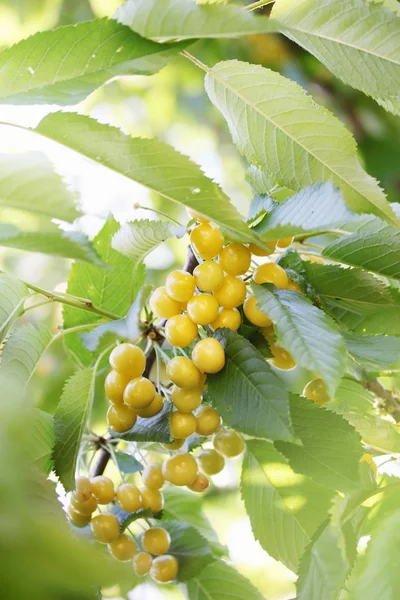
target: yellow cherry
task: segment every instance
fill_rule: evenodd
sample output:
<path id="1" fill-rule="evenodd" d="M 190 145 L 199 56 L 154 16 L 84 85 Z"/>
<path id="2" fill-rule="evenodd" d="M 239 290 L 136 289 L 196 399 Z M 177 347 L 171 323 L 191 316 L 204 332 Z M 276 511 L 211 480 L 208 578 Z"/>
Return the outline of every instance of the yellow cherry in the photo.
<path id="1" fill-rule="evenodd" d="M 217 373 L 225 366 L 225 352 L 220 342 L 213 338 L 206 338 L 199 341 L 195 346 L 192 353 L 192 360 L 196 367 L 201 371 L 205 373 Z"/>
<path id="2" fill-rule="evenodd" d="M 171 346 L 183 348 L 192 344 L 198 335 L 198 328 L 196 323 L 194 323 L 190 317 L 186 315 L 177 315 L 167 320 L 165 327 L 165 337 Z"/>
<path id="3" fill-rule="evenodd" d="M 192 231 L 190 237 L 190 242 L 194 250 L 199 257 L 205 260 L 209 260 L 215 257 L 222 250 L 224 239 L 220 231 L 208 223 L 197 225 Z"/>
<path id="4" fill-rule="evenodd" d="M 197 266 L 194 270 L 193 274 L 197 288 L 204 292 L 212 292 L 221 286 L 224 278 L 224 274 L 223 270 L 219 264 L 211 260 L 207 260 Z"/>
<path id="5" fill-rule="evenodd" d="M 152 294 L 149 301 L 150 307 L 153 313 L 158 317 L 164 319 L 168 319 L 180 313 L 182 308 L 181 303 L 176 301 L 169 297 L 166 292 L 165 287 L 158 287 Z"/>
<path id="6" fill-rule="evenodd" d="M 217 318 L 219 309 L 219 304 L 215 297 L 209 294 L 202 293 L 192 297 L 187 304 L 187 310 L 189 315 L 193 322 L 199 325 L 205 325 L 209 324 Z"/>
<path id="7" fill-rule="evenodd" d="M 149 573 L 152 563 L 152 559 L 151 555 L 146 552 L 139 552 L 134 556 L 133 560 L 133 564 L 134 570 L 137 576 L 142 577 Z"/>
<path id="8" fill-rule="evenodd" d="M 212 441 L 213 441 L 214 448 L 224 456 L 228 458 L 233 458 L 238 456 L 244 451 L 245 447 L 245 443 L 242 436 L 237 432 L 233 430 L 222 430 L 215 434 Z"/>
<path id="9" fill-rule="evenodd" d="M 327 388 L 325 383 L 321 378 L 316 378 L 308 383 L 305 387 L 303 391 L 303 396 L 312 401 L 318 405 L 322 406 L 330 400 Z"/>
<path id="10" fill-rule="evenodd" d="M 293 369 L 296 365 L 295 361 L 289 352 L 282 347 L 272 342 L 270 345 L 271 352 L 273 353 L 274 357 L 269 360 L 272 365 L 282 370 L 288 370 Z"/>
<path id="11" fill-rule="evenodd" d="M 242 319 L 240 312 L 235 308 L 222 308 L 219 313 L 215 321 L 213 321 L 210 325 L 214 331 L 219 328 L 228 328 L 234 331 L 237 331 L 241 325 Z"/>
<path id="12" fill-rule="evenodd" d="M 89 478 L 84 476 L 80 476 L 76 478 L 75 485 L 75 490 L 76 498 L 79 502 L 83 502 L 91 499 L 92 495 L 92 487 Z"/>
<path id="13" fill-rule="evenodd" d="M 225 272 L 231 275 L 237 276 L 246 273 L 250 266 L 251 260 L 251 252 L 247 246 L 239 243 L 230 243 L 222 250 L 219 256 L 219 261 L 220 265 Z"/>
<path id="14" fill-rule="evenodd" d="M 117 518 L 114 514 L 110 513 L 103 513 L 94 517 L 93 517 L 90 524 L 93 536 L 98 542 L 102 543 L 109 544 L 118 539 L 120 535 L 120 528 L 119 523 Z"/>
<path id="15" fill-rule="evenodd" d="M 137 415 L 136 410 L 126 405 L 118 406 L 111 405 L 107 412 L 107 422 L 110 428 L 120 433 L 127 431 L 132 428 L 135 424 L 137 419 Z"/>
<path id="16" fill-rule="evenodd" d="M 128 561 L 132 559 L 135 554 L 137 550 L 137 546 L 134 540 L 126 535 L 122 533 L 119 537 L 108 545 L 108 549 L 110 553 L 116 560 L 121 561 Z"/>
<path id="17" fill-rule="evenodd" d="M 172 437 L 178 439 L 186 439 L 191 435 L 196 432 L 197 423 L 197 419 L 193 414 L 189 413 L 183 413 L 176 411 L 171 414 L 170 421 L 170 432 Z"/>
<path id="18" fill-rule="evenodd" d="M 221 472 L 225 465 L 225 459 L 217 450 L 213 449 L 204 449 L 197 455 L 197 459 L 203 471 L 208 475 L 215 475 Z"/>
<path id="19" fill-rule="evenodd" d="M 123 405 L 123 395 L 126 387 L 130 380 L 130 376 L 122 375 L 115 370 L 111 370 L 108 374 L 105 380 L 105 394 L 108 400 L 114 404 L 119 405 Z"/>
<path id="20" fill-rule="evenodd" d="M 162 555 L 164 556 L 159 556 L 154 559 L 150 571 L 150 575 L 156 583 L 168 583 L 172 581 L 177 577 L 179 569 L 179 564 L 177 560 L 174 556 L 170 555 Z"/>
<path id="21" fill-rule="evenodd" d="M 195 387 L 199 387 L 201 382 L 201 373 L 192 360 L 186 357 L 175 357 L 170 360 L 167 366 L 167 375 L 172 382 L 179 387 L 185 389 Z"/>
<path id="22" fill-rule="evenodd" d="M 195 289 L 195 281 L 193 275 L 183 270 L 177 270 L 170 273 L 166 278 L 165 289 L 169 297 L 178 302 L 183 303 L 188 301 L 193 296 Z"/>
<path id="23" fill-rule="evenodd" d="M 194 410 L 201 404 L 202 398 L 202 391 L 200 387 L 186 389 L 182 389 L 176 386 L 173 387 L 171 395 L 171 399 L 177 410 L 183 413 L 190 413 Z"/>
<path id="24" fill-rule="evenodd" d="M 124 396 L 124 402 L 131 407 L 140 409 L 148 407 L 151 404 L 155 397 L 156 393 L 155 387 L 151 381 L 144 377 L 137 377 L 129 382 L 129 383 L 125 389 Z"/>
<path id="25" fill-rule="evenodd" d="M 144 468 L 142 475 L 142 480 L 144 484 L 147 488 L 154 489 L 161 489 L 164 484 L 164 477 L 162 473 L 162 465 L 157 463 L 150 463 Z"/>
<path id="26" fill-rule="evenodd" d="M 268 316 L 262 311 L 257 308 L 256 304 L 256 300 L 254 296 L 249 296 L 246 300 L 243 307 L 244 314 L 249 321 L 258 327 L 268 327 L 272 322 Z"/>
<path id="27" fill-rule="evenodd" d="M 249 249 L 252 254 L 256 256 L 261 256 L 259 257 L 267 256 L 273 253 L 275 249 L 275 245 L 276 245 L 275 241 L 271 241 L 269 242 L 264 242 L 265 244 L 268 248 L 268 250 L 254 244 L 253 243 L 249 244 Z"/>
<path id="28" fill-rule="evenodd" d="M 246 295 L 246 286 L 243 280 L 232 275 L 226 275 L 221 286 L 212 293 L 220 305 L 225 308 L 235 308 L 244 302 Z"/>
<path id="29" fill-rule="evenodd" d="M 150 509 L 154 514 L 159 513 L 163 509 L 164 503 L 164 498 L 161 490 L 148 488 L 144 486 L 140 490 L 142 498 L 142 506 L 143 510 Z"/>
<path id="30" fill-rule="evenodd" d="M 165 554 L 168 550 L 171 543 L 171 539 L 169 533 L 165 529 L 158 527 L 153 527 L 144 532 L 142 539 L 142 544 L 145 550 L 151 554 L 160 555 Z"/>
<path id="31" fill-rule="evenodd" d="M 103 476 L 98 476 L 91 478 L 92 492 L 96 500 L 100 504 L 107 504 L 113 501 L 115 496 L 115 490 L 113 481 L 107 477 Z"/>
<path id="32" fill-rule="evenodd" d="M 217 410 L 210 406 L 204 405 L 198 410 L 196 414 L 197 424 L 197 433 L 201 436 L 208 436 L 213 434 L 220 428 L 221 424 L 221 419 L 219 414 Z"/>
<path id="33" fill-rule="evenodd" d="M 134 485 L 130 483 L 125 483 L 120 485 L 117 491 L 116 496 L 116 502 L 124 511 L 132 513 L 136 512 L 142 508 L 142 497 L 139 489 Z"/>
<path id="34" fill-rule="evenodd" d="M 184 454 L 178 454 L 167 459 L 163 464 L 162 470 L 165 479 L 169 482 L 177 486 L 184 486 L 191 485 L 195 480 L 197 476 L 198 470 L 197 462 L 191 454 L 186 453 Z"/>
<path id="35" fill-rule="evenodd" d="M 129 343 L 123 343 L 114 348 L 110 355 L 110 365 L 116 372 L 131 379 L 141 376 L 145 368 L 146 360 L 144 353 L 141 348 Z"/>
<path id="36" fill-rule="evenodd" d="M 163 408 L 163 399 L 157 392 L 151 404 L 144 408 L 140 409 L 136 409 L 137 415 L 143 418 L 150 418 L 158 414 Z"/>
<path id="37" fill-rule="evenodd" d="M 174 451 L 179 449 L 184 445 L 185 441 L 184 439 L 176 439 L 171 442 L 172 443 L 166 443 L 161 445 L 165 448 L 165 449 Z"/>
<path id="38" fill-rule="evenodd" d="M 97 503 L 95 498 L 92 494 L 88 499 L 82 500 L 78 500 L 76 492 L 73 492 L 70 497 L 70 503 L 71 507 L 83 515 L 87 516 L 92 514 L 97 508 Z"/>
<path id="39" fill-rule="evenodd" d="M 294 238 L 292 237 L 287 237 L 285 238 L 284 238 L 277 240 L 277 244 L 276 244 L 278 248 L 286 248 L 290 246 L 293 241 Z"/>
<path id="40" fill-rule="evenodd" d="M 198 473 L 198 474 L 195 480 L 191 485 L 187 486 L 191 491 L 198 492 L 203 492 L 207 490 L 210 484 L 209 479 L 202 473 Z"/>
<path id="41" fill-rule="evenodd" d="M 78 511 L 70 505 L 69 505 L 66 510 L 67 515 L 72 525 L 78 528 L 82 528 L 86 526 L 90 523 L 91 519 L 91 514 L 87 515 L 84 515 Z"/>
<path id="42" fill-rule="evenodd" d="M 284 269 L 275 263 L 271 262 L 259 266 L 254 273 L 254 280 L 256 284 L 270 283 L 274 284 L 277 288 L 286 288 L 289 281 L 286 273 Z"/>

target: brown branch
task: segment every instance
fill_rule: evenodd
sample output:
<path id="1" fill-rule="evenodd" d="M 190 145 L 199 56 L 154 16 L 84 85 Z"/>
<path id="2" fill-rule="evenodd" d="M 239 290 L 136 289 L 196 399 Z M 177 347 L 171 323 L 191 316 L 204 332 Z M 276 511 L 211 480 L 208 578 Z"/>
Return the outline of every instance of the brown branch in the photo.
<path id="1" fill-rule="evenodd" d="M 400 398 L 394 393 L 384 387 L 376 380 L 370 380 L 365 383 L 365 388 L 379 398 L 383 400 L 383 409 L 390 415 L 391 415 L 396 422 L 400 422 Z"/>
<path id="2" fill-rule="evenodd" d="M 94 466 L 92 470 L 91 477 L 102 475 L 106 468 L 110 458 L 110 454 L 106 447 L 102 446 L 100 449 Z M 189 245 L 188 250 L 187 258 L 183 269 L 189 273 L 193 273 L 194 269 L 198 264 L 198 262 L 190 246 Z M 156 359 L 156 353 L 153 348 L 148 354 L 146 358 L 146 364 L 143 376 L 148 378 Z M 163 320 L 159 323 L 159 327 L 163 327 L 167 321 Z M 103 441 L 106 443 L 112 440 L 111 435 Z"/>

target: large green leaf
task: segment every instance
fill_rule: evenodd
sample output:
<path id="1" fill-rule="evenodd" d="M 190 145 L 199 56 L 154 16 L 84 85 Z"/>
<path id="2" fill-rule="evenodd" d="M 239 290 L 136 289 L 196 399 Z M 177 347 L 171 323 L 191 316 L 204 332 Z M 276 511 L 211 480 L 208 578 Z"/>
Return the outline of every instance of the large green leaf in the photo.
<path id="1" fill-rule="evenodd" d="M 124 318 L 131 305 L 132 292 L 135 286 L 133 265 L 131 261 L 111 248 L 111 238 L 118 230 L 119 226 L 115 220 L 109 219 L 94 240 L 93 245 L 104 263 L 110 267 L 109 269 L 99 268 L 98 266 L 74 263 L 69 273 L 67 292 L 75 296 L 89 299 L 93 304 Z M 63 313 L 65 329 L 86 324 L 91 324 L 100 321 L 101 317 L 97 314 L 84 311 L 64 305 Z M 95 356 L 84 347 L 79 334 L 72 333 L 65 338 L 65 345 L 78 362 L 86 365 L 90 364 L 95 360 Z"/>
<path id="2" fill-rule="evenodd" d="M 4 273 L 0 273 L 0 343 L 2 342 L 7 332 L 22 310 L 22 308 L 25 298 L 27 298 L 29 294 L 28 290 L 24 283 L 8 274 Z"/>
<path id="3" fill-rule="evenodd" d="M 103 265 L 92 246 L 87 236 L 80 232 L 64 231 L 55 226 L 48 225 L 44 231 L 24 231 L 13 225 L 9 224 L 0 224 L 0 246 L 32 252 L 36 252 L 71 259 L 94 264 Z"/>
<path id="4" fill-rule="evenodd" d="M 347 237 L 341 238 L 326 247 L 323 251 L 323 255 L 325 256 L 352 266 L 359 266 L 366 270 L 398 279 L 400 279 L 400 231 L 392 227 L 386 226 L 385 231 L 353 234 Z"/>
<path id="5" fill-rule="evenodd" d="M 156 415 L 150 418 L 138 418 L 135 425 L 128 431 L 126 433 L 118 434 L 118 437 L 127 441 L 146 442 L 171 443 L 170 424 L 170 415 L 172 406 L 170 402 L 165 402 L 162 411 Z"/>
<path id="6" fill-rule="evenodd" d="M 199 574 L 208 564 L 214 560 L 209 543 L 194 527 L 177 520 L 175 521 L 163 521 L 162 526 L 169 532 L 171 539 L 171 544 L 169 549 L 169 553 L 176 557 L 179 563 L 178 581 L 186 581 Z"/>
<path id="7" fill-rule="evenodd" d="M 287 461 L 270 443 L 259 440 L 249 440 L 247 446 L 243 467 L 241 486 L 241 493 L 251 522 L 254 535 L 269 555 L 282 562 L 291 570 L 296 571 L 301 557 L 315 531 L 325 519 L 333 493 L 301 475 L 294 473 Z"/>
<path id="8" fill-rule="evenodd" d="M 345 203 L 339 189 L 328 182 L 309 186 L 275 206 L 271 210 L 254 229 L 265 240 L 272 240 L 300 235 L 306 233 L 316 233 L 334 228 L 353 217 Z"/>
<path id="9" fill-rule="evenodd" d="M 188 596 L 189 600 L 233 600 L 263 600 L 263 596 L 253 585 L 250 581 L 237 572 L 234 568 L 224 561 L 220 560 L 209 565 L 197 576 L 187 582 Z"/>
<path id="10" fill-rule="evenodd" d="M 399 337 L 393 336 L 359 336 L 346 334 L 345 339 L 348 350 L 357 361 L 369 371 L 391 371 L 400 369 L 400 341 Z"/>
<path id="11" fill-rule="evenodd" d="M 351 425 L 340 416 L 321 407 L 309 400 L 301 397 L 291 396 L 290 402 L 292 419 L 296 437 L 300 440 L 302 445 L 297 445 L 284 442 L 275 442 L 277 449 L 284 454 L 293 470 L 298 473 L 308 476 L 321 485 L 341 491 L 346 491 L 356 488 L 359 483 L 359 461 L 363 452 L 359 435 Z"/>
<path id="12" fill-rule="evenodd" d="M 34 407 L 29 415 L 29 425 L 27 429 L 27 434 L 29 438 L 29 456 L 31 461 L 43 472 L 48 474 L 52 467 L 52 459 L 55 436 L 54 424 L 52 415 Z"/>
<path id="13" fill-rule="evenodd" d="M 325 381 L 332 395 L 343 374 L 346 360 L 346 354 L 344 341 L 332 319 L 321 310 L 314 306 L 309 299 L 296 292 L 278 289 L 269 284 L 261 286 L 254 284 L 252 286 L 258 307 L 269 316 L 274 325 L 277 341 L 291 354 L 298 364 L 307 369 Z"/>
<path id="14" fill-rule="evenodd" d="M 55 470 L 66 491 L 74 490 L 75 485 L 75 473 L 82 436 L 85 429 L 88 415 L 94 397 L 96 372 L 92 367 L 76 372 L 68 381 L 65 386 L 54 417 L 55 433 L 55 447 L 54 454 Z"/>
<path id="15" fill-rule="evenodd" d="M 363 170 L 357 156 L 356 143 L 342 123 L 321 106 L 316 105 L 300 86 L 277 73 L 259 66 L 233 60 L 219 63 L 212 69 L 207 69 L 205 83 L 207 92 L 212 102 L 224 115 L 235 143 L 249 162 L 262 169 L 266 169 L 268 177 L 272 177 L 277 184 L 297 191 L 310 184 L 329 180 L 340 188 L 349 207 L 357 213 L 372 213 L 399 225 L 400 221 L 393 212 L 377 182 Z"/>
<path id="16" fill-rule="evenodd" d="M 171 238 L 176 237 L 181 237 L 185 232 L 185 228 L 180 228 L 170 222 L 144 219 L 145 220 L 136 220 L 123 225 L 113 237 L 112 242 L 112 247 L 119 252 L 132 260 L 135 266 L 138 266 L 146 257 L 149 253 L 162 243 Z"/>
<path id="17" fill-rule="evenodd" d="M 21 154 L 12 154 L 0 155 L 0 206 L 26 211 L 65 221 L 71 222 L 81 214 L 76 209 L 74 196 L 64 184 L 61 177 L 54 171 L 53 166 L 45 154 L 38 152 L 28 152 Z"/>
<path id="18" fill-rule="evenodd" d="M 35 326 L 31 324 L 27 324 L 17 329 L 7 342 L 1 355 L 0 372 L 0 376 L 10 378 L 13 382 L 15 386 L 25 387 L 29 382 L 32 376 L 41 356 L 51 342 L 52 338 L 51 332 L 45 325 L 41 324 Z"/>
<path id="19" fill-rule="evenodd" d="M 0 52 L 0 102 L 11 104 L 30 104 L 53 103 L 61 105 L 71 105 L 79 102 L 108 80 L 116 76 L 149 73 L 157 71 L 166 61 L 169 55 L 179 52 L 180 45 L 167 45 L 163 46 L 142 38 L 127 27 L 112 20 L 104 19 L 96 19 L 91 21 L 60 27 L 50 31 L 40 32 Z"/>
<path id="20" fill-rule="evenodd" d="M 347 0 L 345 6 L 341 0 L 277 0 L 271 16 L 281 23 L 283 32 L 314 55 L 331 71 L 346 83 L 373 97 L 382 106 L 396 114 L 400 114 L 400 18 L 381 5 L 368 3 L 364 0 Z"/>
<path id="21" fill-rule="evenodd" d="M 187 39 L 196 38 L 218 38 L 235 37 L 258 33 L 263 33 L 277 30 L 275 25 L 268 19 L 256 16 L 235 5 L 219 4 L 197 4 L 192 0 L 129 0 L 116 11 L 115 18 L 127 25 L 145 37 L 157 40 L 163 40 L 169 38 Z"/>
<path id="22" fill-rule="evenodd" d="M 72 113 L 59 113 L 51 114 L 44 118 L 36 128 L 37 132 L 60 143 L 137 182 L 167 199 L 194 210 L 221 226 L 234 238 L 252 242 L 259 242 L 258 238 L 244 223 L 242 217 L 219 186 L 206 177 L 199 167 L 171 147 L 155 139 L 132 138 L 113 127 L 101 124 L 88 117 Z"/>
<path id="23" fill-rule="evenodd" d="M 349 599 L 355 600 L 393 600 L 398 597 L 400 586 L 400 570 L 398 566 L 400 562 L 400 510 L 393 514 L 373 532 L 364 557 L 361 557 L 356 565 L 352 580 L 353 584 Z"/>
<path id="24" fill-rule="evenodd" d="M 374 405 L 374 397 L 357 382 L 346 378 L 345 377 L 336 391 L 335 398 L 330 401 L 327 405 L 329 409 L 341 415 L 353 425 L 360 434 L 365 444 L 374 448 L 384 453 L 400 453 L 400 432 L 390 421 L 382 419 L 379 415 Z"/>
<path id="25" fill-rule="evenodd" d="M 207 393 L 208 397 L 218 410 L 226 423 L 235 429 L 252 436 L 277 440 L 293 440 L 293 431 L 291 426 L 287 393 L 283 388 L 279 380 L 262 356 L 251 343 L 237 333 L 227 329 L 220 329 L 215 332 L 214 337 L 221 342 L 225 350 L 226 365 L 223 370 L 216 374 L 207 376 L 208 389 Z"/>

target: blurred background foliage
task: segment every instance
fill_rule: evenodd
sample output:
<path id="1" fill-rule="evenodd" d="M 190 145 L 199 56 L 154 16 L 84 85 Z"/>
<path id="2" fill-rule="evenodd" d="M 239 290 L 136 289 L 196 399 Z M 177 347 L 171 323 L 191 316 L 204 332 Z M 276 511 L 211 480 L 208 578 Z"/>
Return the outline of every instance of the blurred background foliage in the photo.
<path id="1" fill-rule="evenodd" d="M 251 194 L 245 179 L 245 164 L 234 147 L 222 115 L 212 107 L 203 89 L 203 73 L 180 56 L 155 76 L 147 77 L 127 77 L 114 80 L 91 95 L 76 109 L 101 121 L 110 123 L 136 136 L 158 136 L 197 161 L 207 174 L 218 181 L 242 213 L 246 213 Z M 359 146 L 360 156 L 368 172 L 380 181 L 391 202 L 400 202 L 400 175 L 398 167 L 400 152 L 400 121 L 362 94 L 341 84 L 316 59 L 281 35 L 260 35 L 237 40 L 205 40 L 197 43 L 192 53 L 209 65 L 224 60 L 234 58 L 269 67 L 298 82 L 320 103 L 337 115 L 353 133 Z M 293 598 L 295 576 L 283 566 L 267 556 L 254 539 L 237 488 L 239 467 L 233 464 L 215 479 L 215 485 L 205 500 L 205 508 L 223 543 L 229 546 L 232 559 L 240 571 L 249 577 L 269 600 Z M 185 223 L 187 218 L 180 208 L 107 171 L 69 153 L 51 146 L 51 158 L 72 189 L 77 193 L 84 215 L 78 220 L 77 227 L 91 235 L 96 233 L 111 211 L 120 222 L 135 217 L 152 218 L 152 213 L 143 209 L 134 209 L 134 203 L 162 211 Z M 99 17 L 111 16 L 122 0 L 0 0 L 0 49 L 37 31 Z M 38 254 L 29 254 L 0 248 L 0 268 L 47 289 L 65 290 L 69 264 L 65 261 Z M 60 340 L 41 360 L 31 386 L 32 404 L 50 413 L 54 412 L 64 383 L 75 369 Z M 152 253 L 148 261 L 148 276 L 155 285 L 163 279 L 167 270 L 182 264 L 186 251 L 186 240 L 176 241 Z M 11 128 L 5 128 L 0 140 L 0 153 L 18 152 L 34 149 L 48 150 L 47 142 Z M 0 106 L 0 120 L 34 126 L 44 114 L 57 108 L 48 106 L 34 107 Z M 24 319 L 48 323 L 54 331 L 61 322 L 61 308 L 47 306 L 26 314 Z M 163 593 L 145 585 L 130 595 L 132 599 L 181 598 L 181 592 L 167 588 Z M 95 406 L 96 430 L 104 432 L 105 401 L 100 381 Z M 8 221 L 27 219 L 26 214 L 7 214 Z M 385 382 L 388 388 L 396 384 L 394 380 Z M 39 221 L 28 225 L 40 227 Z"/>

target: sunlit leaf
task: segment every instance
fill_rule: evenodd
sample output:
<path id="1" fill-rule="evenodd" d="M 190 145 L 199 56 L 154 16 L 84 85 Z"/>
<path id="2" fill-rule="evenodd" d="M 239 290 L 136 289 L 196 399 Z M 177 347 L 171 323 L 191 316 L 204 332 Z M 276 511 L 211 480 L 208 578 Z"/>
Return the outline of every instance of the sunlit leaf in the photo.
<path id="1" fill-rule="evenodd" d="M 29 295 L 28 290 L 24 283 L 8 274 L 0 273 L 0 341 L 1 343 L 8 330 L 21 312 L 24 301 Z"/>
<path id="2" fill-rule="evenodd" d="M 48 474 L 52 467 L 52 459 L 55 436 L 53 416 L 41 410 L 34 408 L 29 415 L 29 452 L 31 461 L 43 472 Z"/>
<path id="3" fill-rule="evenodd" d="M 237 572 L 234 568 L 224 561 L 220 560 L 205 567 L 198 576 L 193 578 L 187 582 L 189 600 L 232 600 L 233 592 L 235 600 L 263 600 L 263 596 L 253 585 L 250 581 Z"/>

